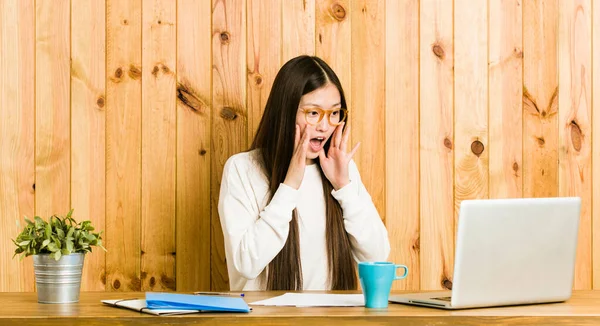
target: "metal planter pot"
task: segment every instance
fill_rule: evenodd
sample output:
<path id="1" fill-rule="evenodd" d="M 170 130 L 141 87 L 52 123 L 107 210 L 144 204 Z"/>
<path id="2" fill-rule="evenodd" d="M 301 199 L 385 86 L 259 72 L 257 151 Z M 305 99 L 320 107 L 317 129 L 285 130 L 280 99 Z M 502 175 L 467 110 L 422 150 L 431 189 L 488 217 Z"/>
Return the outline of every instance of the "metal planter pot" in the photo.
<path id="1" fill-rule="evenodd" d="M 68 255 L 64 255 L 57 261 L 49 256 L 49 254 L 41 254 L 33 255 L 34 270 L 38 296 L 38 302 L 43 303 L 71 303 L 78 302 L 79 298 L 82 272 L 85 255 L 81 252 Z"/>

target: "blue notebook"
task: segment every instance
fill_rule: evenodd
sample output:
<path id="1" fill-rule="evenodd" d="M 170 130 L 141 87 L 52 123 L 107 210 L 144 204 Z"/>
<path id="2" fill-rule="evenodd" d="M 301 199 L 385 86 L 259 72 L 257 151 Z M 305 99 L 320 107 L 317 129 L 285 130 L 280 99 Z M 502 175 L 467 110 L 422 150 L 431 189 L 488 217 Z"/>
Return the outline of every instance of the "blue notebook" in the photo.
<path id="1" fill-rule="evenodd" d="M 208 295 L 198 295 L 184 294 L 168 293 L 146 292 L 146 304 L 149 309 L 172 309 L 195 310 L 209 311 L 228 312 L 250 312 L 250 308 L 242 297 L 232 297 Z"/>

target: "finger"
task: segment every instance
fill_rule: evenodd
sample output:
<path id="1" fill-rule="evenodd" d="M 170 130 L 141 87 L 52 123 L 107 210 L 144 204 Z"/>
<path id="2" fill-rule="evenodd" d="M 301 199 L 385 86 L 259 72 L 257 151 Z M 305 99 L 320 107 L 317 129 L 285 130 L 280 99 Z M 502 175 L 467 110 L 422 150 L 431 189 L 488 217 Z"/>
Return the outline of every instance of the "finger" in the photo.
<path id="1" fill-rule="evenodd" d="M 300 126 L 298 126 L 298 130 L 299 138 L 298 142 L 297 147 L 295 150 L 295 153 L 299 153 L 302 151 L 303 145 L 307 137 L 306 125 L 302 130 Z"/>
<path id="2" fill-rule="evenodd" d="M 343 153 L 345 153 L 347 149 L 347 145 L 349 137 L 350 131 L 350 126 L 344 130 L 340 148 L 341 149 Z"/>
<path id="3" fill-rule="evenodd" d="M 350 153 L 348 159 L 352 159 L 359 147 L 361 143 L 359 143 L 361 142 L 357 143 Z"/>
<path id="4" fill-rule="evenodd" d="M 297 149 L 300 142 L 301 137 L 300 132 L 300 128 L 298 124 L 296 124 L 295 127 L 295 138 L 294 147 L 294 151 L 295 153 Z"/>
<path id="5" fill-rule="evenodd" d="M 324 162 L 327 158 L 324 150 L 323 147 L 319 152 L 318 154 L 320 162 Z"/>
<path id="6" fill-rule="evenodd" d="M 306 127 L 304 130 L 304 132 L 301 141 L 301 150 L 303 158 L 304 160 L 306 157 L 306 155 L 310 139 L 308 136 L 308 131 Z"/>
<path id="7" fill-rule="evenodd" d="M 342 135 L 342 129 L 344 125 L 344 123 L 343 123 L 336 127 L 334 138 L 334 147 L 339 148 L 341 143 Z"/>

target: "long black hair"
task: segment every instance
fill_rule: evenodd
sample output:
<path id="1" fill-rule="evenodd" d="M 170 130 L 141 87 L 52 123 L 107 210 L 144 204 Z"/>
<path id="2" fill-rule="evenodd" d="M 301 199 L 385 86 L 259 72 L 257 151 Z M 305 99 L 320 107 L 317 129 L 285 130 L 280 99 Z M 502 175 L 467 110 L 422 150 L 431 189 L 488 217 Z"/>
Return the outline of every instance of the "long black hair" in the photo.
<path id="1" fill-rule="evenodd" d="M 283 65 L 275 78 L 265 109 L 250 150 L 260 149 L 262 167 L 269 180 L 270 199 L 284 180 L 293 154 L 297 111 L 302 96 L 329 84 L 335 85 L 340 93 L 342 108 L 347 108 L 345 97 L 340 81 L 332 69 L 319 57 L 303 55 L 292 59 Z M 332 290 L 348 290 L 357 288 L 356 272 L 349 237 L 345 230 L 341 207 L 331 194 L 333 187 L 320 168 L 326 205 L 326 239 L 328 254 L 329 280 Z M 297 209 L 294 209 L 286 243 L 282 249 L 269 264 L 267 270 L 267 290 L 302 290 L 302 277 L 300 255 L 298 217 Z M 327 153 L 331 138 L 323 147 Z"/>

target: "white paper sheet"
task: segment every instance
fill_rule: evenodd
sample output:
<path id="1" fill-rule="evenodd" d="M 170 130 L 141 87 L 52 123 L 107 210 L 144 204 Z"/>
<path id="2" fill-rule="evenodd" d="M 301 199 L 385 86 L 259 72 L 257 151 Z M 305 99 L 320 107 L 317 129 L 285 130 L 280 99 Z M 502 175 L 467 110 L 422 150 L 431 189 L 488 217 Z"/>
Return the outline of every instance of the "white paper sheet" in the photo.
<path id="1" fill-rule="evenodd" d="M 251 305 L 278 306 L 315 307 L 342 306 L 350 307 L 353 306 L 364 306 L 364 298 L 363 294 L 321 294 L 299 293 L 286 293 L 286 294 L 264 300 L 248 303 Z"/>

